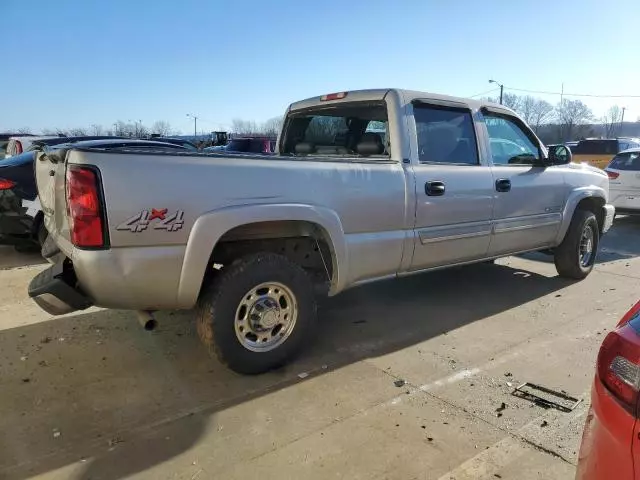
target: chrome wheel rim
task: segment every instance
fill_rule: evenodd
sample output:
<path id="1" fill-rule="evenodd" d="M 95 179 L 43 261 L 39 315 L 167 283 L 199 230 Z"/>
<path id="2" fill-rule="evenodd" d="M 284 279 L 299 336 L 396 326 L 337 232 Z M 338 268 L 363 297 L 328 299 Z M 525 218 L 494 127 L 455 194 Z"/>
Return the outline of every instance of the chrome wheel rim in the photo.
<path id="1" fill-rule="evenodd" d="M 591 263 L 594 254 L 593 250 L 594 246 L 594 232 L 592 226 L 586 225 L 582 233 L 580 242 L 579 247 L 579 260 L 582 267 L 588 267 Z"/>
<path id="2" fill-rule="evenodd" d="M 282 344 L 291 334 L 297 321 L 298 309 L 296 298 L 292 291 L 283 284 L 276 282 L 265 282 L 254 287 L 243 296 L 237 308 L 234 323 L 236 336 L 244 348 L 256 352 L 265 352 L 273 350 Z"/>

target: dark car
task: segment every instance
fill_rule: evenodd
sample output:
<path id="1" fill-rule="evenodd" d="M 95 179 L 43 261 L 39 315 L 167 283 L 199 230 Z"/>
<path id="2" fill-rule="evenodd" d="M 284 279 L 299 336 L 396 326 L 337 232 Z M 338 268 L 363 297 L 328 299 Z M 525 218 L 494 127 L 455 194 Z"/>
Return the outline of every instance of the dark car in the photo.
<path id="1" fill-rule="evenodd" d="M 198 147 L 190 141 L 182 139 L 177 138 L 165 137 L 151 137 L 151 141 L 162 142 L 174 145 L 181 146 L 186 149 L 192 151 L 198 151 Z"/>
<path id="2" fill-rule="evenodd" d="M 188 151 L 191 150 L 180 145 L 167 142 L 107 137 L 89 140 L 84 137 L 78 137 L 79 141 L 73 141 L 73 136 L 62 139 L 52 139 L 42 140 L 38 149 L 33 150 L 8 158 L 0 160 L 0 244 L 10 244 L 22 247 L 31 247 L 35 245 L 44 243 L 47 233 L 42 221 L 43 218 L 39 203 L 33 163 L 39 151 L 50 149 L 71 148 L 99 148 L 113 150 L 120 149 L 154 151 Z"/>
<path id="3" fill-rule="evenodd" d="M 263 153 L 274 153 L 277 139 L 269 137 L 244 137 L 242 138 L 235 138 L 231 139 L 224 149 L 225 152 Z"/>
<path id="4" fill-rule="evenodd" d="M 35 140 L 25 151 L 43 150 L 43 148 L 50 147 L 67 143 L 74 143 L 83 141 L 104 140 L 132 140 L 128 137 L 112 136 L 73 136 L 71 137 L 60 137 L 41 139 Z"/>

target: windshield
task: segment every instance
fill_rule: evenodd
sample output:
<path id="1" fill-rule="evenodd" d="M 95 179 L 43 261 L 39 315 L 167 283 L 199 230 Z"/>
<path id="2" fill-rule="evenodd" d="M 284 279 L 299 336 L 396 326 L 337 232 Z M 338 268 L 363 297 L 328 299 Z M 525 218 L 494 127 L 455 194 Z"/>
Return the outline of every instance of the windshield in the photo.
<path id="1" fill-rule="evenodd" d="M 283 153 L 300 155 L 381 157 L 389 157 L 389 143 L 387 129 L 387 111 L 385 102 L 343 104 L 331 107 L 321 107 L 292 113 L 286 127 L 286 134 Z"/>

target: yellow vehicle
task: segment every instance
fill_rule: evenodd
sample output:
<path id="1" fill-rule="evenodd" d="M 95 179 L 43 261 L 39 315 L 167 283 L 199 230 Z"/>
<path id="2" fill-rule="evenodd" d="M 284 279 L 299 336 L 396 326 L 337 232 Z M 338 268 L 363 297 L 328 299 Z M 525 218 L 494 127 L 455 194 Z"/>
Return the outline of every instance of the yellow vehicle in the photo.
<path id="1" fill-rule="evenodd" d="M 614 139 L 586 139 L 579 141 L 575 147 L 570 147 L 574 162 L 580 163 L 584 162 L 596 167 L 603 169 L 607 166 L 614 156 L 627 149 L 640 147 L 640 139 L 621 137 Z"/>

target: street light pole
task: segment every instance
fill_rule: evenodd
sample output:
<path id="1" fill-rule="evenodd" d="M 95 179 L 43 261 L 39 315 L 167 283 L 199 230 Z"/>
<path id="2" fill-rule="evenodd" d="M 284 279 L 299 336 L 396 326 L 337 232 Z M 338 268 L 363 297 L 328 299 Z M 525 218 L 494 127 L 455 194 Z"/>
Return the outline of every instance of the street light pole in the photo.
<path id="1" fill-rule="evenodd" d="M 493 83 L 497 84 L 500 88 L 500 98 L 499 103 L 502 104 L 503 102 L 503 93 L 504 85 L 492 79 L 488 81 L 490 82 L 488 83 Z"/>
<path id="2" fill-rule="evenodd" d="M 194 119 L 194 137 L 197 137 L 197 121 L 198 117 L 192 114 L 186 114 L 186 116 Z"/>

